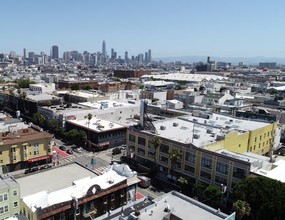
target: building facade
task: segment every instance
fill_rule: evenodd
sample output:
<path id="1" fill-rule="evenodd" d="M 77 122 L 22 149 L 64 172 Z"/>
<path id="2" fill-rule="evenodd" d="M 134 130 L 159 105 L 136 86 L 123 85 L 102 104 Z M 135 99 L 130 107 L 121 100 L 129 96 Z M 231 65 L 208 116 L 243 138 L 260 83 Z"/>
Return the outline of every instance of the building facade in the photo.
<path id="1" fill-rule="evenodd" d="M 36 126 L 32 125 L 32 127 L 22 129 L 15 131 L 10 130 L 10 132 L 2 132 L 0 135 L 0 163 L 6 165 L 8 171 L 13 171 L 26 168 L 30 168 L 36 166 L 40 164 L 44 164 L 51 161 L 52 156 L 53 140 L 53 135 L 50 134 L 44 131 L 40 128 Z"/>

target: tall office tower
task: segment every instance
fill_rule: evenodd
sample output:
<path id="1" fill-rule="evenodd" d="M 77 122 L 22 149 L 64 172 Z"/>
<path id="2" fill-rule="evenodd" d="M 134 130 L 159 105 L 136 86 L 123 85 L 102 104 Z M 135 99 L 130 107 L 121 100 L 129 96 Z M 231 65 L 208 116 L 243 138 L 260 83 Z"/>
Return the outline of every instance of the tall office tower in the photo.
<path id="1" fill-rule="evenodd" d="M 52 59 L 58 59 L 59 57 L 59 50 L 58 46 L 55 45 L 53 46 L 52 47 L 51 55 Z"/>
<path id="2" fill-rule="evenodd" d="M 210 60 L 210 56 L 208 56 L 207 58 L 207 62 L 209 65 L 211 61 Z"/>
<path id="3" fill-rule="evenodd" d="M 114 59 L 114 50 L 115 49 L 111 48 L 111 59 Z"/>
<path id="4" fill-rule="evenodd" d="M 25 47 L 23 50 L 23 56 L 24 60 L 27 59 L 27 49 Z"/>
<path id="5" fill-rule="evenodd" d="M 106 48 L 106 44 L 104 39 L 103 41 L 102 46 L 102 54 L 105 58 L 107 55 Z"/>
<path id="6" fill-rule="evenodd" d="M 114 52 L 114 58 L 116 61 L 117 57 L 117 52 Z"/>
<path id="7" fill-rule="evenodd" d="M 138 60 L 139 64 L 142 64 L 143 62 L 143 57 L 144 55 L 143 54 L 139 54 L 138 56 Z"/>
<path id="8" fill-rule="evenodd" d="M 148 52 L 145 52 L 145 63 L 149 63 L 148 54 Z"/>
<path id="9" fill-rule="evenodd" d="M 148 52 L 148 62 L 151 62 L 152 60 L 151 49 L 149 49 Z"/>
<path id="10" fill-rule="evenodd" d="M 128 59 L 128 51 L 125 51 L 125 61 L 128 61 L 129 57 Z"/>

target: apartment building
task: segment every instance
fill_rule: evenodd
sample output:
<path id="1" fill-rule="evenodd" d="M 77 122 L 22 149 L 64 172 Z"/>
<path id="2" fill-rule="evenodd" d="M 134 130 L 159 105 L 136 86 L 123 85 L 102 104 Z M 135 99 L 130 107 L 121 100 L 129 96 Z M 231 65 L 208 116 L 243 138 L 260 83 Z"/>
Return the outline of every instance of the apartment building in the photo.
<path id="1" fill-rule="evenodd" d="M 20 187 L 16 180 L 12 177 L 6 174 L 1 173 L 0 178 L 0 219 L 3 220 L 20 214 Z"/>
<path id="2" fill-rule="evenodd" d="M 31 125 L 30 127 L 17 130 L 12 130 L 0 133 L 0 163 L 6 165 L 8 171 L 13 171 L 25 168 L 28 168 L 49 162 L 51 161 L 52 155 L 53 139 L 53 135 L 46 132 L 37 126 Z"/>

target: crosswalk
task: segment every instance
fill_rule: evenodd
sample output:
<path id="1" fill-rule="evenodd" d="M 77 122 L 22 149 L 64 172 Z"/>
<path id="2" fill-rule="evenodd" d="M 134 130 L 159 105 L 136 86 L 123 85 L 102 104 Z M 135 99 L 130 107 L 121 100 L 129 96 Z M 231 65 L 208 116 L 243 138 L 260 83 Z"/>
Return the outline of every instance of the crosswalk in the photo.
<path id="1" fill-rule="evenodd" d="M 94 168 L 93 172 L 94 171 L 97 175 L 102 175 L 103 174 L 110 169 L 110 165 L 105 165 L 107 166 L 103 166 L 98 168 Z"/>

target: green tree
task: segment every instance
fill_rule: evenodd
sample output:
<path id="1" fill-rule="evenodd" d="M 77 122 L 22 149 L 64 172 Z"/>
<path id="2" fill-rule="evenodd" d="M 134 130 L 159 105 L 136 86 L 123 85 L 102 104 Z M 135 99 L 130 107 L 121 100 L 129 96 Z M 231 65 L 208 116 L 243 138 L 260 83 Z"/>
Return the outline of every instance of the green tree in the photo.
<path id="1" fill-rule="evenodd" d="M 16 82 L 19 88 L 29 88 L 30 83 L 31 84 L 33 84 L 36 82 L 29 80 L 31 79 L 23 79 L 25 78 L 21 79 L 15 80 L 15 84 Z"/>
<path id="2" fill-rule="evenodd" d="M 92 118 L 93 117 L 91 113 L 90 112 L 87 116 L 88 124 L 88 135 L 87 140 L 88 138 L 87 142 L 88 140 L 88 144 L 89 150 L 91 146 L 90 133 L 90 128 L 89 130 L 90 126 L 90 122 Z"/>
<path id="3" fill-rule="evenodd" d="M 39 125 L 41 127 L 43 127 L 45 124 L 46 119 L 45 118 L 43 114 L 39 113 L 35 113 L 33 116 L 33 120 L 32 118 L 33 123 Z"/>
<path id="4" fill-rule="evenodd" d="M 74 84 L 71 86 L 71 90 L 79 90 L 80 88 L 79 84 Z"/>
<path id="5" fill-rule="evenodd" d="M 47 126 L 50 131 L 55 132 L 59 125 L 58 121 L 54 119 L 52 119 L 48 121 Z"/>
<path id="6" fill-rule="evenodd" d="M 250 206 L 246 201 L 238 200 L 237 201 L 233 203 L 233 209 L 236 213 L 236 218 L 237 220 L 241 220 L 244 216 L 249 216 L 251 214 L 251 210 Z"/>
<path id="7" fill-rule="evenodd" d="M 200 197 L 204 194 L 203 193 L 207 187 L 208 186 L 199 181 L 196 181 L 196 182 L 193 187 L 192 190 L 193 195 L 196 196 Z"/>
<path id="8" fill-rule="evenodd" d="M 92 88 L 90 85 L 86 85 L 84 88 L 84 90 L 91 90 Z"/>
<path id="9" fill-rule="evenodd" d="M 154 159 L 154 174 L 156 174 L 157 168 L 157 155 L 158 149 L 159 149 L 161 144 L 161 140 L 159 136 L 154 136 L 154 137 L 150 142 L 150 143 L 154 148 L 155 152 Z"/>
<path id="10" fill-rule="evenodd" d="M 170 170 L 174 169 L 177 164 L 178 161 L 181 160 L 182 156 L 182 154 L 181 150 L 180 150 L 176 148 L 171 148 L 169 151 L 169 157 L 170 163 L 169 172 L 170 174 Z"/>
<path id="11" fill-rule="evenodd" d="M 241 200 L 247 202 L 251 208 L 251 212 L 254 218 L 259 220 L 266 219 L 285 219 L 285 188 L 284 183 L 271 179 L 264 177 L 258 177 L 254 178 L 246 178 L 240 181 L 234 188 L 234 194 L 235 200 Z"/>
<path id="12" fill-rule="evenodd" d="M 209 185 L 204 191 L 204 195 L 206 196 L 208 200 L 213 201 L 220 201 L 221 199 L 222 193 L 221 189 L 217 186 L 213 185 Z"/>

